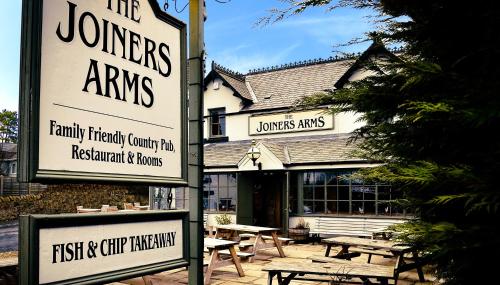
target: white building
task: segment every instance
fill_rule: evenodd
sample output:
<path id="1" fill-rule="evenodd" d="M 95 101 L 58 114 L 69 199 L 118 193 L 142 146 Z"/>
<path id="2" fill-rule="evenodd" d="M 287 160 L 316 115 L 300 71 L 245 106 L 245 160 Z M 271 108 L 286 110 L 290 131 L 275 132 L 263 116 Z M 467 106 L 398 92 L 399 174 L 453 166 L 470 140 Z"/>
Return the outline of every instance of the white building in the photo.
<path id="1" fill-rule="evenodd" d="M 352 81 L 360 79 L 370 73 L 361 67 L 365 61 L 374 57 L 378 59 L 393 55 L 383 47 L 375 44 L 358 57 L 334 58 L 302 62 L 252 71 L 245 75 L 236 73 L 214 63 L 204 82 L 204 138 L 204 211 L 208 226 L 215 225 L 215 215 L 228 212 L 235 223 L 279 227 L 285 234 L 302 216 L 310 225 L 313 231 L 318 224 L 319 217 L 346 222 L 362 219 L 367 222 L 379 223 L 383 220 L 390 224 L 405 217 L 405 213 L 390 202 L 398 196 L 388 185 L 367 185 L 360 181 L 351 180 L 345 176 L 361 168 L 372 167 L 379 164 L 354 157 L 350 152 L 356 147 L 348 142 L 350 133 L 362 125 L 357 114 L 347 113 L 333 115 L 326 112 L 328 106 L 312 110 L 295 109 L 294 105 L 299 99 L 322 91 L 343 88 Z M 246 154 L 252 146 L 252 140 L 260 153 L 259 158 L 254 161 Z"/>
<path id="2" fill-rule="evenodd" d="M 361 181 L 350 180 L 344 176 L 364 167 L 371 167 L 377 164 L 352 156 L 353 144 L 348 144 L 349 134 L 362 125 L 356 114 L 346 113 L 333 115 L 326 113 L 325 109 L 303 110 L 293 109 L 298 99 L 326 90 L 333 90 L 345 87 L 350 81 L 357 80 L 367 75 L 368 71 L 362 68 L 363 62 L 372 57 L 382 58 L 392 55 L 384 47 L 373 45 L 358 58 L 332 58 L 325 60 L 316 60 L 253 71 L 245 75 L 236 73 L 215 64 L 205 79 L 204 106 L 205 126 L 205 146 L 204 209 L 208 216 L 208 224 L 214 224 L 212 215 L 222 212 L 230 212 L 237 223 L 279 227 L 285 231 L 295 223 L 298 217 L 304 217 L 314 229 L 318 217 L 357 219 L 362 218 L 367 220 L 400 218 L 405 214 L 391 203 L 398 195 L 387 185 L 366 185 Z M 252 145 L 254 139 L 261 155 L 254 163 L 247 154 Z"/>

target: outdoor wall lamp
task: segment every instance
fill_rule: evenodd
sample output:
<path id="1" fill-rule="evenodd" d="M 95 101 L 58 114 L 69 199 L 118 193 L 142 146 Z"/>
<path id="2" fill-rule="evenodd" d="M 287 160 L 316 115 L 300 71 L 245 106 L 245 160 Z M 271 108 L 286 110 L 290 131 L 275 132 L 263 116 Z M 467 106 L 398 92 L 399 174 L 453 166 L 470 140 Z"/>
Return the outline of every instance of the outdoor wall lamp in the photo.
<path id="1" fill-rule="evenodd" d="M 254 140 L 252 140 L 252 144 L 250 148 L 247 152 L 247 157 L 251 159 L 253 161 L 253 165 L 256 166 L 256 161 L 261 155 L 260 149 L 256 147 L 256 141 Z M 260 162 L 259 165 L 260 167 Z"/>

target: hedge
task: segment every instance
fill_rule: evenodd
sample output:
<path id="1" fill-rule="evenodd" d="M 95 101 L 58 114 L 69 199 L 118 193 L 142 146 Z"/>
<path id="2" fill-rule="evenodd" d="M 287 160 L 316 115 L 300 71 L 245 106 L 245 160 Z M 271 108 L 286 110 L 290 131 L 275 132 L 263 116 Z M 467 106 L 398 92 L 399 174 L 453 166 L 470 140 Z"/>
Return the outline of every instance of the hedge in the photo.
<path id="1" fill-rule="evenodd" d="M 16 220 L 20 214 L 47 214 L 76 213 L 76 206 L 82 206 L 86 208 L 101 208 L 102 204 L 111 205 L 115 205 L 122 210 L 124 202 L 139 202 L 146 205 L 148 201 L 147 187 L 137 187 L 106 185 L 88 184 L 76 185 L 65 184 L 61 185 L 49 185 L 46 191 L 40 193 L 35 195 L 15 196 L 0 196 L 0 221 Z"/>

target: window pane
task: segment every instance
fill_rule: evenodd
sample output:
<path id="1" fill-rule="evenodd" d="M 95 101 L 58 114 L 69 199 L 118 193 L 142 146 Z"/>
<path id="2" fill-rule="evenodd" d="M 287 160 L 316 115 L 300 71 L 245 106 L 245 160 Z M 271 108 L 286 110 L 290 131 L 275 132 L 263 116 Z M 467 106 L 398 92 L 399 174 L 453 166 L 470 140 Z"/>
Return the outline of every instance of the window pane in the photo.
<path id="1" fill-rule="evenodd" d="M 338 192 L 339 200 L 349 200 L 349 186 L 339 186 L 338 188 Z"/>
<path id="2" fill-rule="evenodd" d="M 338 204 L 338 209 L 339 214 L 345 214 L 345 215 L 349 214 L 349 202 L 347 201 L 339 201 Z"/>
<path id="3" fill-rule="evenodd" d="M 325 208 L 324 207 L 324 201 L 315 201 L 314 203 L 314 207 L 313 211 L 314 213 L 318 213 L 319 214 L 324 213 Z"/>
<path id="4" fill-rule="evenodd" d="M 316 172 L 315 175 L 315 185 L 322 186 L 324 186 L 325 182 L 325 173 L 320 172 Z"/>
<path id="5" fill-rule="evenodd" d="M 313 182 L 314 176 L 312 172 L 305 172 L 303 178 L 303 184 L 306 185 L 311 185 Z"/>
<path id="6" fill-rule="evenodd" d="M 365 214 L 365 210 L 363 201 L 353 201 L 352 204 L 352 209 L 353 213 L 351 214 L 357 215 L 361 215 Z"/>
<path id="7" fill-rule="evenodd" d="M 335 186 L 329 186 L 331 187 L 327 187 L 327 199 L 330 200 L 337 200 L 337 187 Z"/>
<path id="8" fill-rule="evenodd" d="M 339 171 L 337 176 L 338 184 L 341 185 L 349 185 L 350 181 L 349 175 L 352 174 L 352 171 Z"/>
<path id="9" fill-rule="evenodd" d="M 209 179 L 210 177 L 209 182 L 210 180 L 209 184 L 211 188 L 217 188 L 219 184 L 218 181 L 218 175 L 211 175 L 210 174 Z"/>
<path id="10" fill-rule="evenodd" d="M 219 175 L 219 185 L 217 186 L 222 187 L 227 187 L 228 185 L 228 179 L 227 175 L 223 174 Z"/>
<path id="11" fill-rule="evenodd" d="M 328 173 L 326 179 L 326 184 L 329 185 L 337 185 L 337 175 L 334 173 Z"/>
<path id="12" fill-rule="evenodd" d="M 210 135 L 213 136 L 221 136 L 225 135 L 225 108 L 217 108 L 219 109 L 215 109 L 209 110 L 210 120 Z"/>
<path id="13" fill-rule="evenodd" d="M 220 128 L 220 135 L 224 136 L 226 132 L 225 131 L 226 129 L 225 124 L 226 126 L 225 121 L 226 121 L 225 119 L 225 115 L 221 115 L 219 118 Z"/>
<path id="14" fill-rule="evenodd" d="M 304 199 L 313 199 L 313 187 L 308 186 L 304 186 L 303 188 L 304 194 Z"/>
<path id="15" fill-rule="evenodd" d="M 235 187 L 230 187 L 228 190 L 228 198 L 230 198 L 230 200 L 228 206 L 228 210 L 231 211 L 236 211 L 236 206 L 237 188 Z"/>
<path id="16" fill-rule="evenodd" d="M 331 214 L 336 214 L 337 212 L 337 203 L 339 202 L 335 201 L 327 201 L 327 209 L 326 213 Z"/>
<path id="17" fill-rule="evenodd" d="M 375 201 L 365 201 L 364 204 L 364 214 L 373 215 L 375 215 Z"/>
<path id="18" fill-rule="evenodd" d="M 306 201 L 305 199 L 304 204 L 304 212 L 305 214 L 309 214 L 313 212 L 313 210 L 312 201 Z"/>
<path id="19" fill-rule="evenodd" d="M 364 188 L 360 186 L 353 185 L 352 188 L 352 199 L 355 200 L 363 200 L 363 194 Z"/>
<path id="20" fill-rule="evenodd" d="M 382 185 L 378 186 L 378 199 L 381 200 L 389 200 L 390 198 L 390 186 L 385 185 Z"/>
<path id="21" fill-rule="evenodd" d="M 316 186 L 314 191 L 314 199 L 317 200 L 319 199 L 324 200 L 325 196 L 324 198 L 324 194 L 325 188 L 324 187 L 320 187 Z"/>
<path id="22" fill-rule="evenodd" d="M 365 186 L 364 191 L 364 200 L 375 200 L 375 186 Z"/>

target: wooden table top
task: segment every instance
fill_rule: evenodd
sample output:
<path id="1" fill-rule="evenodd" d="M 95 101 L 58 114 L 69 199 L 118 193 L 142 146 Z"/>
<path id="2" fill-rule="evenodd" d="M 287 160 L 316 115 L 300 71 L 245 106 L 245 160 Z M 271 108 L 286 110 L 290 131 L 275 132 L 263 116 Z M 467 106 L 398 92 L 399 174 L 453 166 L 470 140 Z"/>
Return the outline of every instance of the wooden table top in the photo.
<path id="1" fill-rule="evenodd" d="M 145 210 L 149 209 L 149 205 L 144 205 L 140 206 L 133 206 L 133 208 L 140 209 L 141 210 Z"/>
<path id="2" fill-rule="evenodd" d="M 377 240 L 364 238 L 360 238 L 343 236 L 328 238 L 322 240 L 323 242 L 328 244 L 345 245 L 368 247 L 376 249 L 381 249 L 393 251 L 404 251 L 409 249 L 409 246 L 397 245 L 394 241 L 384 240 Z"/>
<path id="3" fill-rule="evenodd" d="M 239 243 L 237 242 L 219 239 L 211 238 L 204 238 L 204 247 L 210 248 L 214 249 L 227 248 L 230 246 L 236 245 Z"/>
<path id="4" fill-rule="evenodd" d="M 273 261 L 262 268 L 263 271 L 276 271 L 292 273 L 319 274 L 317 275 L 348 275 L 353 277 L 362 276 L 374 278 L 393 278 L 394 274 L 394 269 L 389 266 L 379 265 L 364 263 L 359 263 L 354 261 L 350 261 L 331 258 L 331 262 L 325 263 L 299 262 L 279 262 Z"/>
<path id="5" fill-rule="evenodd" d="M 253 226 L 237 224 L 231 224 L 227 225 L 219 225 L 215 226 L 216 228 L 221 229 L 231 230 L 243 232 L 261 233 L 264 232 L 271 232 L 280 230 L 279 228 L 261 227 L 257 226 Z"/>
<path id="6" fill-rule="evenodd" d="M 101 209 L 87 208 L 81 208 L 77 209 L 77 212 L 80 213 L 86 213 L 101 212 Z"/>

